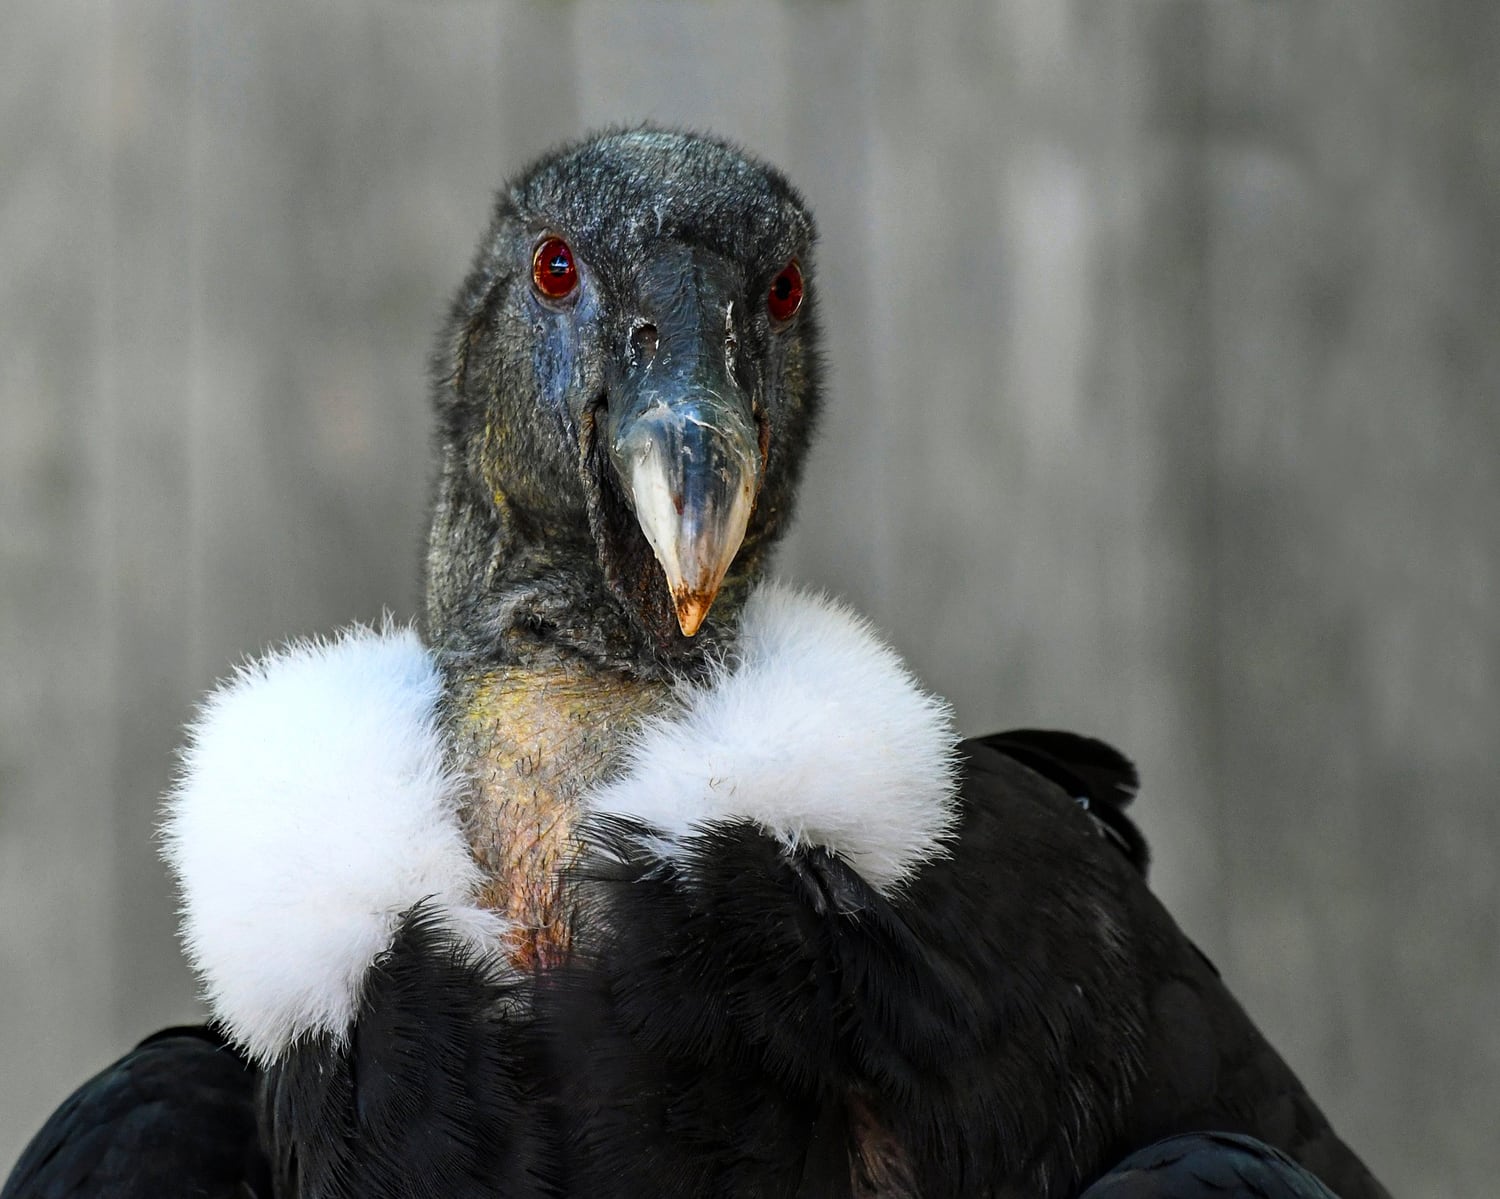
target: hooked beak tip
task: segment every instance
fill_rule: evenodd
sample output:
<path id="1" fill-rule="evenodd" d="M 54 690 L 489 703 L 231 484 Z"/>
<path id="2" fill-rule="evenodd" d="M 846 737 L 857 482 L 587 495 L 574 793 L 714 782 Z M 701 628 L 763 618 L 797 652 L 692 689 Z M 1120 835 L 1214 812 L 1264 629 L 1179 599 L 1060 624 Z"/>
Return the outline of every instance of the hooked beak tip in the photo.
<path id="1" fill-rule="evenodd" d="M 674 592 L 673 597 L 677 621 L 684 636 L 690 638 L 694 636 L 703 624 L 717 593 L 717 586 L 709 590 L 693 590 L 683 588 Z"/>

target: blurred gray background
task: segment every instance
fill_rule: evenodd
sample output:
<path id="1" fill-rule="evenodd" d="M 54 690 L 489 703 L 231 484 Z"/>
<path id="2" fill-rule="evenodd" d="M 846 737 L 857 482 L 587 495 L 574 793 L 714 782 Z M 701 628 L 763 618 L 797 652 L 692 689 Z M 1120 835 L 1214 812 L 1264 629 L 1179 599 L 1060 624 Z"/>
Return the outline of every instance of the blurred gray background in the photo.
<path id="1" fill-rule="evenodd" d="M 1488 1 L 992 0 L 988 3 L 527 0 L 4 0 L 0 44 L 0 1172 L 67 1089 L 146 1032 L 199 1011 L 173 940 L 173 900 L 152 846 L 153 812 L 192 702 L 239 657 L 277 640 L 414 607 L 430 465 L 424 365 L 440 313 L 477 240 L 495 185 L 543 149 L 595 126 L 647 117 L 728 134 L 787 169 L 819 212 L 832 400 L 782 573 L 842 592 L 880 624 L 972 732 L 1027 722 L 1094 730 L 1135 755 L 1147 781 L 1138 811 L 1157 851 L 1156 886 L 1356 1147 L 1399 1196 L 1491 1195 L 1500 1169 L 1500 816 L 1494 764 L 1500 705 L 1500 18 Z"/>

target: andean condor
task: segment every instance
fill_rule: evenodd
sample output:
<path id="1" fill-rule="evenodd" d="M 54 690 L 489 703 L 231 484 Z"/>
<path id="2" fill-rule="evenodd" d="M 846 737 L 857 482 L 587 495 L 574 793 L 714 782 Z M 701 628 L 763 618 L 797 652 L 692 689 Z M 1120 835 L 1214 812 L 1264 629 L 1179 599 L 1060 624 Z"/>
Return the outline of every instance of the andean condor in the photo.
<path id="1" fill-rule="evenodd" d="M 389 627 L 291 647 L 242 669 L 201 710 L 168 808 L 165 852 L 183 893 L 185 943 L 226 1044 L 199 1033 L 146 1043 L 68 1099 L 21 1158 L 3 1199 L 69 1196 L 535 1197 L 917 1197 L 1322 1194 L 1310 1171 L 1347 1199 L 1385 1195 L 1144 884 L 1144 844 L 1122 810 L 1135 786 L 1130 764 L 1099 742 L 1032 730 L 957 743 L 947 706 L 925 693 L 865 623 L 834 602 L 762 580 L 768 552 L 788 522 L 821 384 L 811 215 L 782 175 L 714 139 L 644 129 L 604 134 L 544 158 L 503 194 L 440 341 L 436 390 L 442 458 L 430 544 L 425 635 Z"/>

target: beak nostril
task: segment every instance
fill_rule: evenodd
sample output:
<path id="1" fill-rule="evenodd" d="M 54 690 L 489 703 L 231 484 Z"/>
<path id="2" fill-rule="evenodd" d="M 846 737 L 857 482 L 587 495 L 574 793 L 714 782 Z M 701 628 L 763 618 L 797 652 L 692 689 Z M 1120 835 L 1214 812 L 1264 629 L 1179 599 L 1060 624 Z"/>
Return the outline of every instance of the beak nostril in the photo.
<path id="1" fill-rule="evenodd" d="M 649 363 L 654 357 L 658 348 L 659 336 L 656 324 L 644 321 L 635 325 L 630 335 L 630 339 L 632 354 L 638 362 Z"/>

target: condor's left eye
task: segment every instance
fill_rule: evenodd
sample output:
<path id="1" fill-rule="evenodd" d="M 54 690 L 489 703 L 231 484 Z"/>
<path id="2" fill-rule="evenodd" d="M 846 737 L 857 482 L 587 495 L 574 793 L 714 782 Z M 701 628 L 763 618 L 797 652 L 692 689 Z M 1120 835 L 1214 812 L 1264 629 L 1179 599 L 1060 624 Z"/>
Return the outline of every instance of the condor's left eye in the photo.
<path id="1" fill-rule="evenodd" d="M 578 272 L 571 249 L 563 239 L 556 237 L 549 237 L 540 242 L 534 251 L 533 262 L 533 282 L 537 292 L 548 300 L 557 301 L 565 299 L 577 288 Z"/>
<path id="2" fill-rule="evenodd" d="M 797 260 L 792 260 L 773 279 L 767 292 L 767 307 L 772 319 L 779 323 L 789 321 L 801 306 L 804 294 L 803 278 Z"/>

